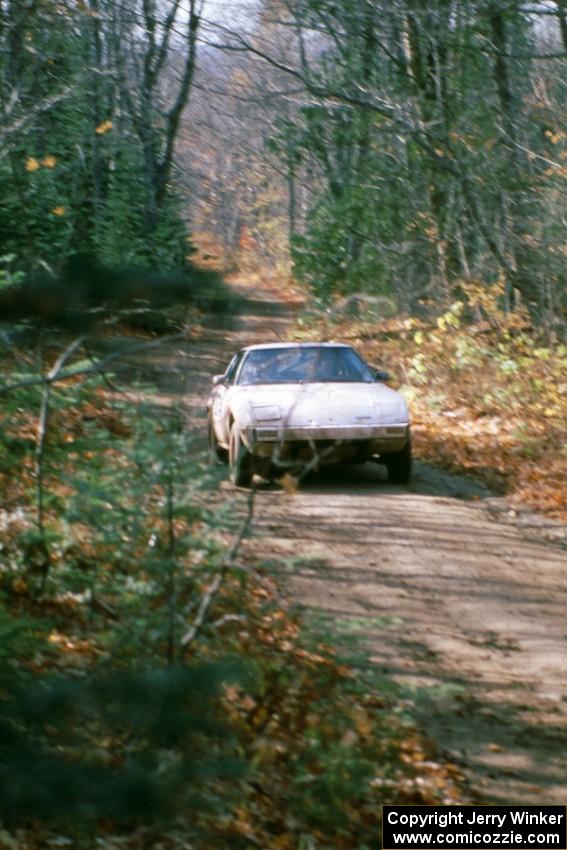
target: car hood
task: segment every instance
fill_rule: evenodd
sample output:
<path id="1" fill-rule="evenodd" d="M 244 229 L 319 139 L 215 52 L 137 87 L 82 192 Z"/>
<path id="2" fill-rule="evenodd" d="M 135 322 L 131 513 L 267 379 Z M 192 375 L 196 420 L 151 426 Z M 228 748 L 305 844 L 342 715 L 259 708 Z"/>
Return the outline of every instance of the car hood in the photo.
<path id="1" fill-rule="evenodd" d="M 408 407 L 402 395 L 381 383 L 326 383 L 252 385 L 232 388 L 232 403 L 242 424 L 259 424 L 263 422 L 282 420 L 289 426 L 343 425 L 409 423 Z"/>

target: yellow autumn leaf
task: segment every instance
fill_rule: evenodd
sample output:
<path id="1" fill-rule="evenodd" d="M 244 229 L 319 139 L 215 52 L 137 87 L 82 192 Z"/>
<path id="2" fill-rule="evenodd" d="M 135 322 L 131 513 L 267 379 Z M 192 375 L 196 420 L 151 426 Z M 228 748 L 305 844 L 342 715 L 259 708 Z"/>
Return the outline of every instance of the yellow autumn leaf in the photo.
<path id="1" fill-rule="evenodd" d="M 270 842 L 272 850 L 292 850 L 296 846 L 295 841 L 295 837 L 287 833 L 283 833 L 277 837 L 273 838 Z"/>
<path id="2" fill-rule="evenodd" d="M 65 215 L 66 213 L 66 207 L 62 205 L 61 205 L 52 209 L 52 213 L 57 216 L 61 217 Z"/>
<path id="3" fill-rule="evenodd" d="M 26 162 L 26 166 L 25 167 L 27 172 L 34 172 L 40 168 L 40 164 L 35 157 L 29 157 Z"/>
<path id="4" fill-rule="evenodd" d="M 370 717 L 367 712 L 362 706 L 358 706 L 355 710 L 354 714 L 355 726 L 356 730 L 361 737 L 369 737 L 372 733 L 373 728 Z"/>
<path id="5" fill-rule="evenodd" d="M 19 594 L 23 594 L 27 592 L 28 586 L 26 580 L 20 577 L 15 579 L 12 584 L 12 591 Z"/>
<path id="6" fill-rule="evenodd" d="M 564 134 L 560 131 L 556 133 L 548 130 L 544 133 L 554 145 L 558 144 L 564 138 Z"/>
<path id="7" fill-rule="evenodd" d="M 47 168 L 54 168 L 57 163 L 57 159 L 54 155 L 49 155 L 42 158 L 41 165 Z"/>
<path id="8" fill-rule="evenodd" d="M 97 134 L 102 135 L 108 132 L 112 129 L 113 125 L 112 121 L 108 120 L 98 126 L 95 131 Z"/>
<path id="9" fill-rule="evenodd" d="M 297 478 L 286 472 L 281 479 L 278 480 L 278 482 L 288 496 L 294 496 L 298 491 L 298 482 Z"/>

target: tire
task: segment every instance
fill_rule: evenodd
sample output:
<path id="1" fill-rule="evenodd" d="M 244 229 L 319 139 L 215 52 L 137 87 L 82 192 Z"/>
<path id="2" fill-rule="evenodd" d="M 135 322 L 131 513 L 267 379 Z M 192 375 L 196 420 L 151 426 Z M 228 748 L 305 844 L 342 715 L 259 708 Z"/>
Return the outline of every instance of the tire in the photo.
<path id="1" fill-rule="evenodd" d="M 233 484 L 240 487 L 251 487 L 254 470 L 253 458 L 243 441 L 237 423 L 232 423 L 230 434 L 229 456 L 230 478 Z"/>
<path id="2" fill-rule="evenodd" d="M 402 450 L 385 456 L 384 461 L 387 468 L 389 483 L 405 485 L 409 483 L 412 475 L 412 453 L 411 440 L 408 436 L 408 441 Z"/>
<path id="3" fill-rule="evenodd" d="M 228 461 L 228 454 L 227 450 L 221 447 L 216 437 L 213 426 L 211 415 L 209 413 L 208 420 L 207 434 L 208 442 L 208 452 L 209 462 L 212 464 L 226 464 Z"/>

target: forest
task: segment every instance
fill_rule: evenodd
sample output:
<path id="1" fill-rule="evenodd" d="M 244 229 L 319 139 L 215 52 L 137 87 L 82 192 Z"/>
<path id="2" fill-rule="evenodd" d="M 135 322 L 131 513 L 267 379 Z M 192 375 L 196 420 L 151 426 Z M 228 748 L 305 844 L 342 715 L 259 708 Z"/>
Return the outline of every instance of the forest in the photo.
<path id="1" fill-rule="evenodd" d="M 477 681 L 488 683 L 513 667 L 521 693 L 501 734 L 486 730 L 485 751 L 501 763 L 475 769 L 442 739 L 432 717 L 488 716 L 483 695 L 446 670 L 425 640 L 405 666 L 420 670 L 411 687 L 382 653 L 397 634 L 394 658 L 404 659 L 404 608 L 367 610 L 359 601 L 334 608 L 316 582 L 353 555 L 338 532 L 349 517 L 353 547 L 364 534 L 369 568 L 388 569 L 371 534 L 383 514 L 385 537 L 416 533 L 415 552 L 431 546 L 433 567 L 482 538 L 486 565 L 521 565 L 497 581 L 545 589 L 558 617 L 567 542 L 567 2 L 563 0 L 153 0 L 0 0 L 0 850 L 56 847 L 279 850 L 367 850 L 379 846 L 382 804 L 444 804 L 559 799 L 559 780 L 534 770 L 513 785 L 504 755 L 533 736 L 533 763 L 544 762 L 567 738 L 566 694 L 544 703 L 564 686 L 556 668 L 538 667 L 543 698 L 526 709 L 535 687 L 520 634 L 490 624 L 468 644 L 499 656 L 503 666 L 477 668 Z M 283 480 L 242 493 L 207 455 L 205 405 L 211 378 L 254 333 L 303 341 L 341 339 L 389 370 L 411 406 L 418 471 L 415 487 L 400 493 L 366 479 Z M 490 520 L 470 519 L 458 497 L 492 512 Z M 447 523 L 433 540 L 427 496 Z M 497 684 L 490 710 L 497 716 L 505 704 Z M 455 535 L 449 556 L 438 542 L 444 533 Z"/>

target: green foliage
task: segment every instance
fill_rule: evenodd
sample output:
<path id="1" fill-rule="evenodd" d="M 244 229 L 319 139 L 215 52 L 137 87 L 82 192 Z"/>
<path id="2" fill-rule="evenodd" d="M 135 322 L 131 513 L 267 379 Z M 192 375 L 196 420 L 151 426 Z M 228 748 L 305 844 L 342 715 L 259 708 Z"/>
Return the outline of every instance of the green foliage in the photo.
<path id="1" fill-rule="evenodd" d="M 16 258 L 14 254 L 8 254 L 0 257 L 0 289 L 7 286 L 12 286 L 21 283 L 24 278 L 23 272 L 13 271 L 12 266 Z"/>
<path id="2" fill-rule="evenodd" d="M 104 266 L 83 255 L 76 255 L 69 260 L 58 275 L 40 272 L 25 278 L 22 272 L 10 275 L 10 286 L 0 287 L 0 319 L 3 325 L 30 324 L 79 332 L 92 331 L 102 325 L 115 325 L 119 323 L 148 332 L 163 333 L 179 331 L 204 311 L 218 314 L 224 322 L 236 306 L 236 298 L 228 291 L 218 272 L 201 269 L 190 263 L 169 271 L 155 272 L 143 265 L 132 267 Z"/>
<path id="3" fill-rule="evenodd" d="M 335 202 L 323 201 L 311 218 L 306 234 L 295 237 L 292 246 L 292 255 L 298 277 L 311 283 L 315 296 L 328 299 L 330 295 L 363 292 L 375 294 L 390 294 L 389 273 L 379 252 L 375 250 L 372 240 L 362 231 L 367 231 L 371 212 L 364 207 L 365 199 L 362 192 L 355 188 L 346 192 L 346 196 Z"/>
<path id="4" fill-rule="evenodd" d="M 242 665 L 212 663 L 161 669 L 148 669 L 92 675 L 34 677 L 33 683 L 18 680 L 13 672 L 2 675 L 3 697 L 0 707 L 0 817 L 10 825 L 30 818 L 63 823 L 72 831 L 89 820 L 107 818 L 121 822 L 150 820 L 192 810 L 214 809 L 227 794 L 227 786 L 221 783 L 240 772 L 234 738 L 224 716 L 221 697 L 226 683 L 242 680 Z"/>
<path id="5" fill-rule="evenodd" d="M 48 1 L 18 17 L 11 9 L 6 12 L 6 26 L 0 33 L 0 91 L 7 100 L 17 90 L 17 109 L 24 109 L 10 127 L 0 168 L 3 196 L 0 219 L 4 251 L 15 256 L 15 267 L 27 273 L 41 269 L 59 273 L 68 258 L 80 253 L 106 265 L 170 268 L 183 268 L 189 251 L 183 213 L 177 192 L 169 185 L 149 215 L 149 192 L 156 194 L 140 142 L 139 128 L 131 111 L 117 105 L 123 97 L 124 71 L 114 68 L 117 26 L 125 38 L 135 37 L 127 28 L 136 26 L 135 18 L 110 7 L 92 14 L 86 7 Z M 166 129 L 155 125 L 153 145 L 158 149 Z"/>
<path id="6" fill-rule="evenodd" d="M 363 113 L 347 110 L 310 107 L 302 111 L 295 130 L 288 124 L 281 127 L 273 148 L 283 156 L 283 141 L 291 134 L 304 167 L 313 172 L 318 188 L 308 213 L 304 231 L 293 239 L 292 252 L 296 274 L 311 285 L 315 295 L 328 298 L 333 295 L 360 292 L 389 295 L 397 293 L 400 285 L 399 270 L 392 261 L 399 249 L 401 229 L 411 221 L 424 222 L 427 208 L 415 187 L 409 188 L 410 171 L 403 147 L 397 142 L 381 145 L 378 140 L 382 127 Z M 423 268 L 431 249 L 421 225 L 415 230 L 416 244 L 412 247 L 411 258 L 415 268 Z"/>
<path id="7" fill-rule="evenodd" d="M 135 266 L 144 268 L 179 269 L 185 267 L 190 249 L 187 239 L 187 229 L 184 223 L 182 204 L 173 191 L 167 196 L 159 213 L 155 228 L 149 230 L 144 217 L 145 189 L 143 180 L 144 170 L 143 160 L 125 140 L 123 149 L 116 152 L 112 170 L 109 174 L 99 212 L 93 224 L 93 240 L 94 254 L 101 262 L 110 266 L 121 267 Z"/>
<path id="8" fill-rule="evenodd" d="M 43 454 L 43 501 L 49 517 L 39 530 L 33 513 L 24 513 L 10 543 L 5 545 L 2 579 L 6 587 L 23 578 L 33 593 L 43 592 L 56 597 L 64 591 L 86 601 L 100 600 L 117 621 L 107 633 L 103 628 L 99 638 L 106 653 L 119 653 L 123 664 L 162 657 L 170 663 L 179 658 L 181 633 L 187 626 L 202 584 L 216 568 L 224 550 L 214 533 L 216 517 L 204 508 L 199 493 L 208 482 L 208 467 L 195 448 L 196 437 L 185 429 L 183 414 L 170 411 L 163 422 L 155 422 L 153 410 L 118 402 L 112 409 L 104 406 L 96 392 L 105 384 L 100 376 L 86 384 L 57 388 L 51 393 L 48 436 Z M 21 408 L 26 399 L 39 411 L 40 391 L 27 389 L 12 392 L 2 440 L 5 469 L 13 468 L 17 445 L 21 462 L 35 450 L 34 441 L 17 436 L 30 415 Z M 52 566 L 47 577 L 29 572 L 37 556 L 47 546 Z M 36 500 L 37 480 L 29 478 L 27 498 Z"/>
<path id="9" fill-rule="evenodd" d="M 532 58 L 547 47 L 536 17 L 516 7 L 495 9 L 477 1 L 462 5 L 455 19 L 449 3 L 405 2 L 395 7 L 388 3 L 369 4 L 353 0 L 343 4 L 309 0 L 289 8 L 300 26 L 331 34 L 310 66 L 309 104 L 285 121 L 278 121 L 269 146 L 293 178 L 309 185 L 306 211 L 292 250 L 297 274 L 310 285 L 317 297 L 357 291 L 392 294 L 402 310 L 439 309 L 458 297 L 462 280 L 507 278 L 507 308 L 519 297 L 540 322 L 545 315 L 561 316 L 565 306 L 565 286 L 558 262 L 565 252 L 557 230 L 557 203 L 564 190 L 565 135 L 561 129 L 565 90 L 561 60 L 546 63 L 544 75 Z"/>
<path id="10" fill-rule="evenodd" d="M 37 481 L 24 471 L 35 449 L 33 440 L 20 436 L 38 414 L 41 389 L 27 388 L 9 393 L 2 430 L 5 469 L 19 469 L 19 502 L 30 506 L 0 513 L 4 529 L 0 577 L 0 817 L 10 827 L 33 820 L 59 823 L 72 835 L 103 818 L 130 824 L 199 811 L 200 818 L 227 805 L 243 767 L 223 702 L 226 685 L 246 682 L 244 662 L 213 660 L 190 664 L 180 640 L 193 617 L 204 585 L 225 553 L 213 530 L 219 522 L 203 506 L 198 494 L 207 481 L 207 468 L 180 416 L 171 411 L 157 424 L 153 409 L 119 402 L 112 408 L 101 399 L 102 377 L 90 382 L 52 388 L 43 465 L 45 520 L 39 528 L 32 508 L 37 496 Z M 35 605 L 52 616 L 33 621 L 18 608 L 35 599 Z M 42 571 L 37 571 L 36 555 L 40 551 L 49 558 L 41 561 Z"/>

